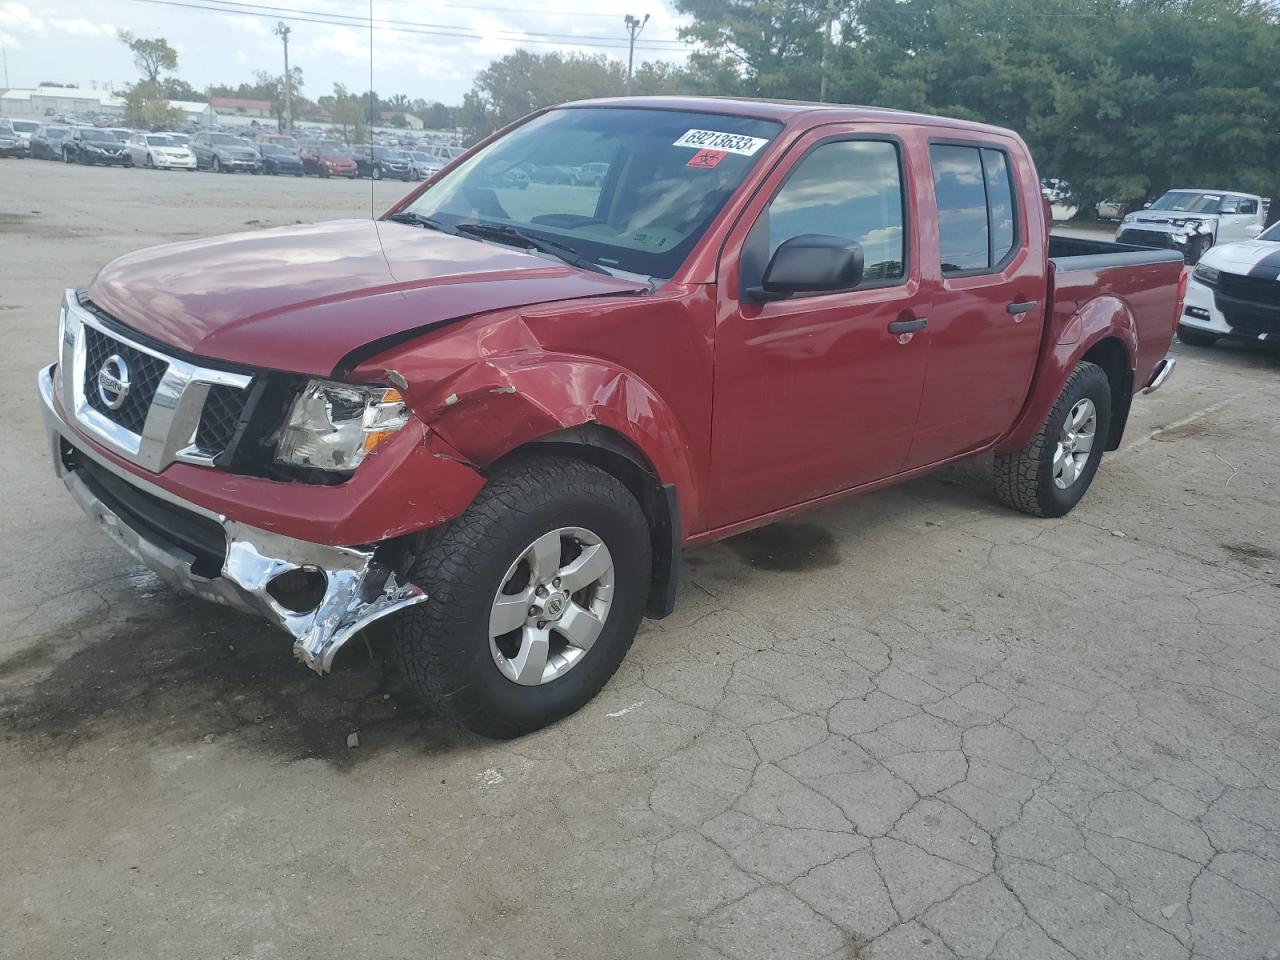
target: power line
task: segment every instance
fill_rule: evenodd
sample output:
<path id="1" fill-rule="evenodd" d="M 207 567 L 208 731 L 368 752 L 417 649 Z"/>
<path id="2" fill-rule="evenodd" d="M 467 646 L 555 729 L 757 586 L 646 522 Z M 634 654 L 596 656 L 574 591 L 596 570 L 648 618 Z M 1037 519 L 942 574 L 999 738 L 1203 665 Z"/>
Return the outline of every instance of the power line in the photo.
<path id="1" fill-rule="evenodd" d="M 334 26 L 365 28 L 374 26 L 392 32 L 471 39 L 495 39 L 518 42 L 624 49 L 629 45 L 607 36 L 567 34 L 529 31 L 503 31 L 483 32 L 447 24 L 434 24 L 339 14 L 315 13 L 295 8 L 220 0 L 134 0 L 136 2 L 226 14 L 258 17 L 267 16 L 298 22 L 306 22 Z M 688 49 L 686 42 L 655 40 L 636 45 L 651 51 L 672 52 Z"/>

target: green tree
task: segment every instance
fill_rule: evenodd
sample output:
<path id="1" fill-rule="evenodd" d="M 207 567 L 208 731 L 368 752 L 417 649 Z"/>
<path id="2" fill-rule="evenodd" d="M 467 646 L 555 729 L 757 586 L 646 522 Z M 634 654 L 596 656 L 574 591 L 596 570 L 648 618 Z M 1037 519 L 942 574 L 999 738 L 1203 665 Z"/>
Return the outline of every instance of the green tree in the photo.
<path id="1" fill-rule="evenodd" d="M 150 130 L 178 129 L 184 121 L 183 111 L 170 106 L 166 91 L 158 85 L 143 81 L 133 85 L 126 95 L 126 122 L 132 127 Z"/>
<path id="2" fill-rule="evenodd" d="M 159 85 L 161 72 L 176 70 L 178 61 L 177 53 L 164 38 L 141 38 L 128 31 L 117 32 L 117 37 L 133 54 L 135 64 L 142 74 L 143 81 L 155 87 Z"/>
<path id="3" fill-rule="evenodd" d="M 729 87 L 723 93 L 801 99 L 818 99 L 823 55 L 823 29 L 828 17 L 828 0 L 727 0 L 709 5 L 705 0 L 674 0 L 675 10 L 693 17 L 693 24 L 680 30 L 683 38 L 698 44 L 706 51 L 693 63 L 694 73 Z"/>

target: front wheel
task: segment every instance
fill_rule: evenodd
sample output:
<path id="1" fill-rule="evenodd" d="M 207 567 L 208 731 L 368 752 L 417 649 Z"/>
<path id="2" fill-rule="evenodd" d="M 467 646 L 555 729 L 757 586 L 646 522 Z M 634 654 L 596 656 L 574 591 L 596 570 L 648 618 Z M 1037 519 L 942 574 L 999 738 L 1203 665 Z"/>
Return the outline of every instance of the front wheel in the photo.
<path id="1" fill-rule="evenodd" d="M 1181 342 L 1189 346 L 1206 348 L 1214 346 L 1219 338 L 1217 335 L 1179 324 L 1177 332 L 1178 338 Z"/>
<path id="2" fill-rule="evenodd" d="M 1077 504 L 1089 487 L 1096 473 L 1110 428 L 1111 404 L 1110 384 L 1105 372 L 1092 362 L 1080 362 L 1073 371 L 1040 430 L 1023 449 L 1014 453 L 995 455 L 994 471 L 997 497 L 1006 505 L 1022 512 L 1041 517 L 1058 517 L 1066 514 Z"/>
<path id="3" fill-rule="evenodd" d="M 436 711 L 458 724 L 487 737 L 510 738 L 536 730 L 581 708 L 600 690 L 621 664 L 638 629 L 651 579 L 651 546 L 647 522 L 634 496 L 618 479 L 594 466 L 572 459 L 539 457 L 520 460 L 494 475 L 460 518 L 426 536 L 408 575 L 431 599 L 402 613 L 392 626 L 395 655 L 408 681 Z"/>
<path id="4" fill-rule="evenodd" d="M 1187 264 L 1193 266 L 1197 264 L 1210 245 L 1209 238 L 1201 236 L 1195 239 L 1184 255 L 1184 259 Z"/>
<path id="5" fill-rule="evenodd" d="M 212 158 L 211 167 L 213 173 L 222 173 L 223 171 L 222 165 L 220 159 L 216 155 Z"/>
<path id="6" fill-rule="evenodd" d="M 375 165 L 371 171 L 371 179 L 376 180 L 381 180 L 383 176 L 381 168 Z"/>

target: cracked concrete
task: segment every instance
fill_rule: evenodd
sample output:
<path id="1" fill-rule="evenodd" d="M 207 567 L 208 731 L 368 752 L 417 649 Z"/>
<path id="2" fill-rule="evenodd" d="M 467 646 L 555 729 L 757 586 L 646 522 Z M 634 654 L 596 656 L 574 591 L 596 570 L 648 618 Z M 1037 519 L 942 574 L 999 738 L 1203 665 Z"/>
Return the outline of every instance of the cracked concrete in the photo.
<path id="1" fill-rule="evenodd" d="M 286 641 L 261 623 L 171 594 L 89 528 L 54 481 L 31 422 L 0 422 L 5 458 L 0 651 L 0 943 L 15 956 L 650 958 L 872 960 L 1276 960 L 1280 955 L 1280 531 L 1279 354 L 1228 346 L 1209 351 L 1178 347 L 1180 370 L 1161 393 L 1136 402 L 1125 448 L 1105 459 L 1094 488 L 1072 516 L 1048 522 L 1007 513 L 992 500 L 981 460 L 689 556 L 677 614 L 645 628 L 612 684 L 578 716 L 513 744 L 483 742 L 449 730 L 411 701 L 376 651 L 347 650 L 333 676 L 320 681 L 292 663 Z M 0 305 L 14 335 L 0 362 L 0 395 L 9 409 L 31 411 L 33 370 L 50 356 L 60 287 L 86 280 L 107 257 L 151 242 L 367 210 L 367 184 L 154 174 L 27 163 L 8 168 L 0 186 L 7 273 Z"/>

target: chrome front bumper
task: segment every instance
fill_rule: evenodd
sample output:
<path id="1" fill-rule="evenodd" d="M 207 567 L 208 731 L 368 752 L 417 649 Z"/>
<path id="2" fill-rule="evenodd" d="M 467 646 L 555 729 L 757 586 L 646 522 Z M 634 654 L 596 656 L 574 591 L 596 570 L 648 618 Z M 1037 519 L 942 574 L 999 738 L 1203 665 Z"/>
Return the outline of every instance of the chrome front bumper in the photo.
<path id="1" fill-rule="evenodd" d="M 294 638 L 294 656 L 320 674 L 328 671 L 338 650 L 361 629 L 390 614 L 427 600 L 427 595 L 416 585 L 400 582 L 393 570 L 377 561 L 372 550 L 336 547 L 295 539 L 243 524 L 183 499 L 119 467 L 97 453 L 62 417 L 54 402 L 53 366 L 40 370 L 37 385 L 54 468 L 76 500 L 105 533 L 168 584 L 198 597 L 266 617 Z M 76 470 L 65 467 L 63 443 L 75 448 L 77 457 L 87 458 L 147 495 L 217 523 L 225 533 L 227 550 L 219 577 L 205 577 L 193 572 L 194 557 L 178 546 L 158 540 L 133 527 L 89 486 Z M 323 596 L 314 608 L 301 613 L 282 606 L 267 589 L 279 576 L 298 570 L 323 573 L 325 580 Z"/>

